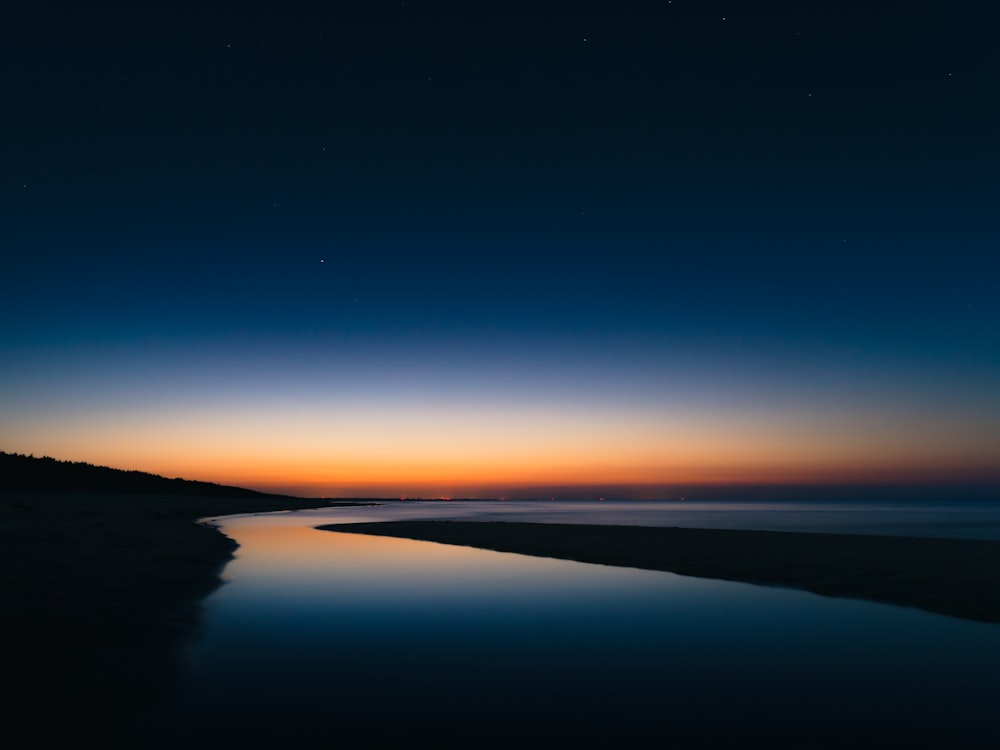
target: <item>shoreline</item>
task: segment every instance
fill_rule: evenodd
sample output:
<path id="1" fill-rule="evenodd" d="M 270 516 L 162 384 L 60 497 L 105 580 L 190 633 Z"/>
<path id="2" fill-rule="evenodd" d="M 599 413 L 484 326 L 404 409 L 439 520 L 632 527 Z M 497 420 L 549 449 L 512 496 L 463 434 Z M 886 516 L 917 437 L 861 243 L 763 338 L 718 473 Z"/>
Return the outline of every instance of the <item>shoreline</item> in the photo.
<path id="1" fill-rule="evenodd" d="M 316 508 L 378 504 L 377 500 L 296 498 L 281 496 L 225 497 L 48 490 L 0 489 L 0 559 L 5 596 L 0 597 L 0 656 L 5 666 L 0 685 L 8 696 L 4 710 L 12 723 L 38 734 L 101 736 L 141 733 L 149 711 L 171 694 L 186 648 L 198 640 L 204 599 L 224 583 L 219 575 L 238 547 L 216 527 L 198 521 L 219 516 Z M 334 531 L 395 536 L 594 563 L 674 571 L 680 574 L 799 588 L 831 596 L 845 596 L 887 602 L 987 622 L 1000 622 L 1000 542 L 827 534 L 505 522 L 390 521 L 317 527 Z"/>
<path id="2" fill-rule="evenodd" d="M 357 502 L 271 496 L 203 496 L 60 490 L 0 489 L 0 565 L 4 594 L 0 599 L 0 656 L 5 664 L 0 684 L 6 694 L 5 713 L 16 723 L 30 725 L 32 730 L 71 733 L 92 730 L 103 734 L 116 727 L 125 732 L 148 708 L 170 691 L 184 647 L 198 639 L 203 599 L 223 584 L 220 574 L 238 546 L 217 528 L 198 521 L 217 516 L 363 504 Z"/>
<path id="3" fill-rule="evenodd" d="M 826 596 L 861 599 L 981 622 L 1000 623 L 1000 541 L 807 532 L 724 530 L 686 528 L 488 521 L 392 521 L 319 526 L 322 530 L 412 539 L 597 564 L 657 570 L 684 575 L 798 589 Z"/>

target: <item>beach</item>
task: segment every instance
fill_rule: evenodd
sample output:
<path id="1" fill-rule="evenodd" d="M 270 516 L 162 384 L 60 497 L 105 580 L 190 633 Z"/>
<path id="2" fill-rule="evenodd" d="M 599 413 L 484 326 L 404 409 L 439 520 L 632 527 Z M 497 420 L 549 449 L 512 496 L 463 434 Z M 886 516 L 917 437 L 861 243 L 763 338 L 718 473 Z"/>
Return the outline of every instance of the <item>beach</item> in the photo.
<path id="1" fill-rule="evenodd" d="M 202 599 L 222 583 L 218 574 L 235 553 L 235 542 L 198 520 L 213 516 L 359 504 L 280 497 L 196 497 L 100 492 L 0 491 L 0 538 L 5 594 L 0 601 L 6 713 L 14 724 L 75 735 L 137 731 L 146 709 L 171 690 L 184 647 L 198 637 Z M 607 565 L 663 570 L 685 575 L 797 588 L 825 595 L 872 600 L 986 622 L 1000 622 L 1000 542 L 837 534 L 502 522 L 408 521 L 321 526 L 333 531 L 409 538 Z"/>
<path id="2" fill-rule="evenodd" d="M 179 649 L 197 635 L 201 600 L 221 583 L 219 573 L 233 555 L 235 544 L 215 529 L 198 523 L 198 519 L 227 514 L 266 512 L 322 506 L 324 501 L 278 497 L 216 497 L 17 489 L 0 491 L 0 555 L 4 594 L 0 599 L 0 649 L 3 661 L 4 714 L 12 721 L 43 729 L 74 733 L 98 726 L 102 732 L 128 728 L 144 709 L 171 687 Z"/>

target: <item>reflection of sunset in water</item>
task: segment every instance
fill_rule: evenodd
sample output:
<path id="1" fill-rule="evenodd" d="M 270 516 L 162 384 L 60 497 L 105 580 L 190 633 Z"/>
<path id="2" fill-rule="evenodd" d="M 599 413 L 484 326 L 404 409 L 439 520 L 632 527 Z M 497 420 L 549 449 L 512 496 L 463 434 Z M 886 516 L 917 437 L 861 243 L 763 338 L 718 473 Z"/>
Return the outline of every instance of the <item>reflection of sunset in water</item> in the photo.
<path id="1" fill-rule="evenodd" d="M 402 596 L 426 597 L 441 588 L 453 590 L 455 586 L 489 585 L 496 590 L 510 590 L 520 596 L 530 596 L 535 580 L 534 571 L 562 565 L 567 568 L 566 588 L 573 590 L 572 572 L 592 568 L 580 564 L 516 555 L 516 565 L 498 569 L 495 563 L 496 552 L 466 547 L 319 530 L 294 524 L 295 514 L 288 514 L 283 520 L 282 515 L 234 518 L 225 521 L 223 530 L 240 544 L 235 560 L 223 571 L 225 580 L 249 579 L 260 585 L 277 582 L 288 589 L 307 589 L 335 573 L 339 587 L 384 586 L 387 578 L 400 588 Z M 593 572 L 588 572 L 585 585 L 591 585 Z M 268 525 L 270 517 L 278 522 L 273 526 Z"/>
<path id="2" fill-rule="evenodd" d="M 474 566 L 477 559 L 476 550 L 457 546 L 433 545 L 354 534 L 335 534 L 310 528 L 288 526 L 270 529 L 265 526 L 236 525 L 224 527 L 227 533 L 238 541 L 240 548 L 236 555 L 239 574 L 261 575 L 282 574 L 294 568 L 299 574 L 315 571 L 321 572 L 332 565 L 342 569 L 395 570 L 404 575 L 415 566 L 426 572 L 433 572 L 435 567 Z"/>
<path id="3" fill-rule="evenodd" d="M 328 576 L 331 570 L 349 572 L 358 579 L 391 575 L 399 580 L 431 577 L 442 571 L 466 571 L 470 576 L 483 575 L 488 577 L 492 568 L 488 557 L 483 555 L 482 550 L 439 544 L 433 544 L 358 534 L 341 534 L 293 525 L 270 527 L 256 518 L 244 522 L 236 521 L 226 525 L 223 529 L 240 544 L 235 560 L 226 570 L 226 579 L 247 576 L 259 581 L 278 578 L 290 580 L 292 586 L 304 579 Z"/>
<path id="4" fill-rule="evenodd" d="M 241 546 L 225 573 L 227 582 L 206 599 L 203 635 L 189 650 L 177 697 L 161 716 L 165 727 L 200 729 L 238 726 L 273 731 L 392 730 L 437 732 L 442 724 L 473 737 L 486 726 L 524 736 L 633 732 L 633 736 L 705 737 L 706 726 L 728 734 L 724 748 L 785 727 L 796 733 L 822 725 L 835 709 L 838 729 L 891 747 L 905 724 L 918 739 L 926 728 L 980 732 L 989 725 L 990 703 L 999 686 L 1000 633 L 995 626 L 866 602 L 818 596 L 799 591 L 413 541 L 312 529 L 313 525 L 456 513 L 485 514 L 498 507 L 550 507 L 547 503 L 400 503 L 372 508 L 340 508 L 216 519 Z M 590 506 L 645 509 L 649 503 L 594 503 Z M 776 504 L 762 506 L 761 513 L 780 512 Z"/>

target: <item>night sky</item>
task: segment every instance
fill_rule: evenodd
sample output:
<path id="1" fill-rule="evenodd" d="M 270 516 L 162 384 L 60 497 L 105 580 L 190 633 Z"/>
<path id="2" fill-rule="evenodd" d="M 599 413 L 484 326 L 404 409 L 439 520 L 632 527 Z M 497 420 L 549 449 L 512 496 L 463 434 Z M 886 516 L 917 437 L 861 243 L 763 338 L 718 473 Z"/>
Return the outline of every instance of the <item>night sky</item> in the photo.
<path id="1" fill-rule="evenodd" d="M 124 4 L 28 3 L 6 12 L 0 35 L 3 106 L 0 182 L 0 449 L 311 496 L 670 497 L 685 493 L 827 487 L 854 494 L 884 490 L 995 494 L 1000 485 L 1000 104 L 1000 5 L 990 2 L 788 2 L 440 3 L 400 2 Z"/>

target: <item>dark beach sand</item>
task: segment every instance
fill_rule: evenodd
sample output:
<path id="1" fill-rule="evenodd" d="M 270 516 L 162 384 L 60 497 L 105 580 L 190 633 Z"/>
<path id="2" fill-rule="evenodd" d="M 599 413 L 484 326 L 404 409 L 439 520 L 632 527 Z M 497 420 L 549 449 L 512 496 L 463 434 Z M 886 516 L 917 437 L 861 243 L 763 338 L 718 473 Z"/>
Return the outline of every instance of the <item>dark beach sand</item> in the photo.
<path id="1" fill-rule="evenodd" d="M 325 530 L 406 538 L 592 563 L 667 571 L 684 575 L 795 588 L 829 596 L 856 598 L 909 607 L 971 620 L 1000 622 L 1000 541 L 991 541 L 789 532 L 709 530 L 667 527 L 609 526 L 504 522 L 416 521 L 324 525 Z"/>
<path id="2" fill-rule="evenodd" d="M 213 528 L 195 523 L 200 517 L 328 506 L 336 503 L 284 497 L 197 497 L 100 492 L 0 490 L 0 577 L 0 657 L 2 661 L 3 715 L 6 726 L 22 724 L 37 732 L 54 731 L 91 736 L 127 729 L 156 699 L 170 689 L 175 674 L 178 649 L 197 635 L 201 600 L 221 583 L 219 573 L 232 556 L 236 544 Z"/>

